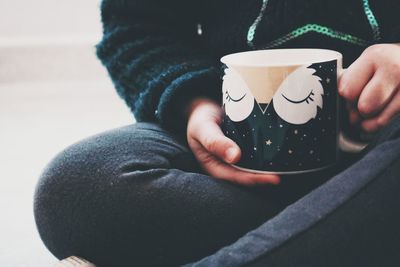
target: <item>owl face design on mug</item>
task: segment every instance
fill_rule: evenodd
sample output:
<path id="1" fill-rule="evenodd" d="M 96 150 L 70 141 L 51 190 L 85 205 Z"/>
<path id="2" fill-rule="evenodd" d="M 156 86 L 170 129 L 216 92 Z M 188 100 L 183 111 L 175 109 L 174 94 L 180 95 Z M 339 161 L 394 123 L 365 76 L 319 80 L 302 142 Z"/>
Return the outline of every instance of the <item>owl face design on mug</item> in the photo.
<path id="1" fill-rule="evenodd" d="M 318 108 L 323 108 L 323 100 L 324 90 L 321 82 L 321 78 L 315 75 L 315 70 L 306 66 L 301 66 L 288 75 L 279 86 L 274 95 L 272 100 L 274 109 L 280 118 L 289 123 L 298 125 L 306 123 L 317 116 Z M 232 121 L 238 122 L 246 119 L 253 111 L 255 99 L 249 87 L 239 73 L 233 69 L 227 68 L 225 72 L 223 87 L 223 105 L 226 113 Z"/>
<path id="2" fill-rule="evenodd" d="M 225 74 L 223 78 L 224 81 L 222 89 L 223 91 L 223 105 L 226 113 L 232 121 L 239 122 L 237 121 L 242 121 L 250 115 L 253 110 L 254 104 L 254 98 L 250 90 L 245 82 L 242 78 L 239 73 L 232 69 L 227 68 L 229 69 L 225 69 Z"/>
<path id="3" fill-rule="evenodd" d="M 304 124 L 317 116 L 318 107 L 323 108 L 323 98 L 324 90 L 321 82 L 321 78 L 313 74 L 316 72 L 314 69 L 303 66 L 298 68 L 286 77 L 273 97 L 273 105 L 276 112 L 283 120 L 292 124 Z"/>

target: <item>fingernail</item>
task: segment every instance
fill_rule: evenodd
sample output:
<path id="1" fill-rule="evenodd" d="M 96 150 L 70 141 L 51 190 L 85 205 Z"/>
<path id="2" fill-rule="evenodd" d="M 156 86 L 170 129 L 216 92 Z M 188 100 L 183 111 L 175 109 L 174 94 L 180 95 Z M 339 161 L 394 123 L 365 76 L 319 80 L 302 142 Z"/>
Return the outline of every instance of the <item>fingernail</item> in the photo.
<path id="1" fill-rule="evenodd" d="M 230 148 L 226 150 L 228 151 L 225 152 L 226 158 L 228 162 L 232 162 L 235 158 L 237 154 L 237 149 L 233 147 Z"/>

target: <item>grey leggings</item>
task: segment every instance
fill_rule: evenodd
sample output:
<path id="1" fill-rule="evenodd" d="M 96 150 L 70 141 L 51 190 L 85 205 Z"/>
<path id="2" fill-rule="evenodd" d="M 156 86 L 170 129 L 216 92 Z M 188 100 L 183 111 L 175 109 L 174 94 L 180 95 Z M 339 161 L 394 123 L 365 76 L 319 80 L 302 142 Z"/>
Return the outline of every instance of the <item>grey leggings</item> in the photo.
<path id="1" fill-rule="evenodd" d="M 203 173 L 183 138 L 172 135 L 153 123 L 139 123 L 100 134 L 84 140 L 69 147 L 56 156 L 46 168 L 41 176 L 36 189 L 34 209 L 37 226 L 42 239 L 49 250 L 58 258 L 76 255 L 84 257 L 100 266 L 176 266 L 200 260 L 198 266 L 239 266 L 243 265 L 276 266 L 289 266 L 301 257 L 296 266 L 340 266 L 352 266 L 374 264 L 369 258 L 373 255 L 386 255 L 390 261 L 396 262 L 397 258 L 388 247 L 399 249 L 399 229 L 393 223 L 400 223 L 399 194 L 393 194 L 393 190 L 399 191 L 400 118 L 396 118 L 376 139 L 364 154 L 356 156 L 343 155 L 341 162 L 333 168 L 316 173 L 282 178 L 282 184 L 278 186 L 243 187 L 215 179 Z M 347 182 L 335 182 L 345 178 L 349 181 L 360 181 L 356 186 L 368 185 L 373 192 L 360 201 L 345 190 Z M 265 222 L 275 221 L 294 208 L 302 214 L 288 224 L 287 220 L 278 224 L 285 229 L 265 230 Z M 346 235 L 346 244 L 326 242 L 325 238 L 335 234 L 330 223 L 337 222 Z M 312 231 L 305 236 L 306 240 L 290 248 L 292 235 L 305 230 L 297 227 L 304 227 L 308 230 L 318 229 L 318 236 Z M 259 239 L 250 243 L 251 250 L 236 248 L 245 242 L 241 237 L 254 228 Z M 328 222 L 327 226 L 319 223 L 307 224 L 302 211 L 326 214 L 314 217 Z M 324 194 L 310 202 L 308 196 L 329 189 L 335 191 L 338 198 L 324 199 Z M 330 222 L 331 209 L 335 211 L 353 204 L 349 210 Z M 267 247 L 261 240 L 276 240 L 272 236 L 278 233 L 284 233 L 279 242 Z M 365 172 L 354 171 L 350 165 L 363 163 Z M 234 245 L 207 258 L 203 258 L 230 244 Z M 375 186 L 370 180 L 384 179 L 383 184 Z M 368 219 L 359 226 L 351 223 L 364 218 Z M 383 168 L 387 171 L 375 173 L 372 168 Z M 372 153 L 375 161 L 366 164 Z M 323 251 L 310 255 L 307 251 Z M 349 201 L 350 205 L 343 205 L 342 201 Z M 362 234 L 370 234 L 371 241 Z M 379 201 L 379 205 L 374 205 L 374 200 Z M 273 251 L 274 257 L 268 257 Z"/>

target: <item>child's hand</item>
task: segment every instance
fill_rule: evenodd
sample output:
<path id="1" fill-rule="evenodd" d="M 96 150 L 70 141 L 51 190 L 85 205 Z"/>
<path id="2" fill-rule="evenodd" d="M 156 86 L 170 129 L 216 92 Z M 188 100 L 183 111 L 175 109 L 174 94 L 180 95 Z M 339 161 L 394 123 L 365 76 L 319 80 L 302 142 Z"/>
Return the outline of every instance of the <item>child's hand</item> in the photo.
<path id="1" fill-rule="evenodd" d="M 347 100 L 349 109 L 349 119 L 351 124 L 356 124 L 360 123 L 364 130 L 371 133 L 376 131 L 387 125 L 392 118 L 400 112 L 400 44 L 379 44 L 368 47 L 363 53 L 345 72 L 339 82 L 339 93 Z"/>
<path id="2" fill-rule="evenodd" d="M 259 174 L 242 171 L 229 165 L 229 163 L 235 163 L 240 159 L 241 153 L 240 149 L 234 141 L 224 136 L 220 128 L 222 116 L 222 110 L 219 105 L 212 101 L 207 99 L 196 99 L 190 105 L 188 109 L 188 118 L 187 137 L 188 143 L 195 156 L 204 170 L 213 177 L 245 185 L 268 184 L 278 184 L 280 180 L 279 176 L 273 175 Z"/>

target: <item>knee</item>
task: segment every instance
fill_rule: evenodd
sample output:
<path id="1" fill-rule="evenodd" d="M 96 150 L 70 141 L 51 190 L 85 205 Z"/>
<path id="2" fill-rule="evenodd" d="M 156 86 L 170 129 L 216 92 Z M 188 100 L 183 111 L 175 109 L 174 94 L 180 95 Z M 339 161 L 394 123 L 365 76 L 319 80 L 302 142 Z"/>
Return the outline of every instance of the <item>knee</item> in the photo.
<path id="1" fill-rule="evenodd" d="M 90 186 L 92 177 L 91 173 L 97 171 L 93 168 L 95 166 L 88 156 L 88 152 L 84 144 L 75 144 L 58 154 L 46 167 L 39 178 L 35 191 L 34 198 L 34 215 L 36 224 L 40 237 L 48 249 L 58 258 L 63 258 L 72 255 L 78 255 L 82 252 L 78 244 L 73 244 L 76 237 L 71 233 L 72 229 L 80 225 L 79 221 L 84 220 L 82 210 L 86 209 L 84 202 L 87 190 L 95 190 L 96 186 Z"/>
<path id="2" fill-rule="evenodd" d="M 138 124 L 121 128 L 86 139 L 69 147 L 59 154 L 47 165 L 38 182 L 35 193 L 34 206 L 34 214 L 39 233 L 43 241 L 50 251 L 58 258 L 66 257 L 72 255 L 82 256 L 94 262 L 108 261 L 103 258 L 110 254 L 110 241 L 115 244 L 124 243 L 126 232 L 132 232 L 132 222 L 125 218 L 135 218 L 133 225 L 142 227 L 142 221 L 136 218 L 142 218 L 147 212 L 148 203 L 156 203 L 160 201 L 154 197 L 158 189 L 154 187 L 154 183 L 158 178 L 167 176 L 171 167 L 186 165 L 191 162 L 187 150 L 156 126 L 148 124 Z M 153 188 L 153 192 L 145 195 L 149 188 Z M 117 233 L 110 233 L 111 229 L 118 229 Z M 166 182 L 162 178 L 159 183 Z M 135 236 L 142 234 L 135 232 Z"/>
<path id="3" fill-rule="evenodd" d="M 104 234 L 110 228 L 122 228 L 117 222 L 124 222 L 124 220 L 115 220 L 124 217 L 126 213 L 124 209 L 128 196 L 132 198 L 131 203 L 141 202 L 141 194 L 140 189 L 145 181 L 149 182 L 161 175 L 168 170 L 171 160 L 163 155 L 165 149 L 157 145 L 162 135 L 159 128 L 151 125 L 140 124 L 121 128 L 86 139 L 69 147 L 57 155 L 47 166 L 42 173 L 37 184 L 34 197 L 34 215 L 38 231 L 45 245 L 58 258 L 74 255 L 83 256 L 91 260 L 90 255 L 96 254 L 97 259 L 108 254 L 106 245 L 110 237 Z M 162 145 L 166 146 L 174 143 L 164 137 Z M 175 149 L 175 154 L 180 154 L 182 150 Z M 139 212 L 131 208 L 131 213 Z M 118 236 L 113 239 L 123 238 Z M 158 172 L 152 171 L 158 168 Z M 97 247 L 95 252 L 93 246 Z"/>
<path id="4" fill-rule="evenodd" d="M 54 157 L 45 168 L 39 178 L 34 195 L 34 215 L 37 228 L 41 238 L 46 246 L 56 257 L 61 258 L 73 255 L 84 256 L 90 259 L 90 254 L 94 246 L 93 242 L 103 236 L 102 231 L 107 212 L 113 211 L 111 198 L 117 198 L 113 193 L 117 191 L 113 185 L 118 183 L 119 178 L 124 166 L 128 160 L 128 156 L 136 158 L 135 152 L 132 148 L 127 152 L 128 139 L 132 139 L 120 129 L 104 133 L 88 138 L 70 146 Z"/>

